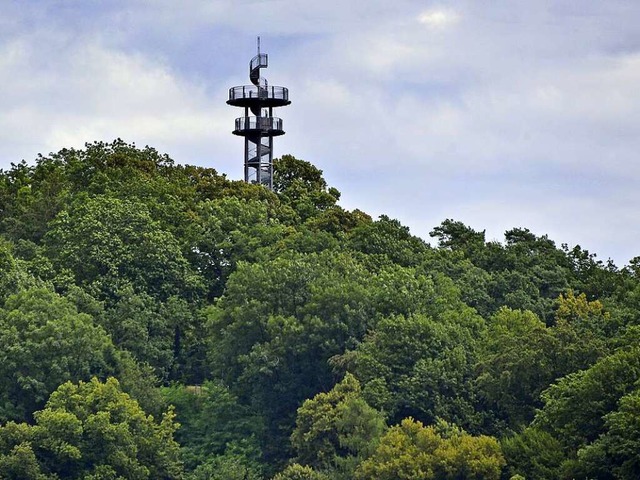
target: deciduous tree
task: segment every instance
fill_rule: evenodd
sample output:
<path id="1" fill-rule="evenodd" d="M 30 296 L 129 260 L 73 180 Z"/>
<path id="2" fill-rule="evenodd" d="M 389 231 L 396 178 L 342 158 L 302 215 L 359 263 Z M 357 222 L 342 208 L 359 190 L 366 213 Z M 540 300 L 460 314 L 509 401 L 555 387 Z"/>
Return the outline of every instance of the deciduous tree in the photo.
<path id="1" fill-rule="evenodd" d="M 474 437 L 452 425 L 441 422 L 437 425 L 426 427 L 421 423 L 408 418 L 392 428 L 383 436 L 375 453 L 361 464 L 356 472 L 356 480 L 454 480 L 459 479 L 498 480 L 505 462 L 496 438 L 484 436 Z"/>
<path id="2" fill-rule="evenodd" d="M 177 426 L 173 420 L 173 413 L 168 411 L 159 424 L 145 413 L 134 400 L 120 390 L 117 380 L 111 378 L 103 383 L 94 378 L 89 382 L 75 384 L 68 382 L 60 386 L 51 396 L 44 410 L 36 412 L 34 425 L 10 423 L 0 429 L 0 464 L 16 466 L 20 460 L 24 462 L 21 474 L 35 475 L 27 478 L 54 478 L 62 480 L 109 479 L 123 478 L 144 480 L 159 479 L 182 479 L 182 468 L 179 458 L 179 445 L 172 439 Z"/>

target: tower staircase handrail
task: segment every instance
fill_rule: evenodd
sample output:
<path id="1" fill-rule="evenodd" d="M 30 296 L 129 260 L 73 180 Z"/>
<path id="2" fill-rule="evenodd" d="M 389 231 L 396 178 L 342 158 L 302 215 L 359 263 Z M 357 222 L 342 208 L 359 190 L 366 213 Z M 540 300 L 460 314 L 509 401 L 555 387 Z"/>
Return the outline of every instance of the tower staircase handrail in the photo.
<path id="1" fill-rule="evenodd" d="M 260 68 L 268 68 L 268 58 L 267 54 L 257 54 L 250 62 L 250 74 L 249 76 L 252 83 L 257 86 L 260 86 Z M 266 78 L 264 81 L 266 87 Z"/>
<path id="2" fill-rule="evenodd" d="M 258 130 L 266 132 L 274 130 L 280 131 L 283 130 L 283 120 L 277 117 L 257 117 L 252 116 L 248 117 L 244 117 L 236 118 L 235 123 L 235 131 Z"/>

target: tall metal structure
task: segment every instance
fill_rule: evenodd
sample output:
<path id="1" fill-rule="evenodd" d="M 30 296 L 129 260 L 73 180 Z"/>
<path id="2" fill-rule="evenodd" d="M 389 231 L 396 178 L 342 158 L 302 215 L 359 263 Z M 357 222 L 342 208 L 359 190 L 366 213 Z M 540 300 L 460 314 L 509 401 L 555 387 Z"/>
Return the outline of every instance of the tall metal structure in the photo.
<path id="1" fill-rule="evenodd" d="M 245 137 L 244 166 L 245 182 L 261 184 L 268 188 L 273 190 L 273 138 L 284 134 L 282 119 L 273 116 L 273 108 L 290 105 L 288 89 L 280 86 L 269 86 L 267 80 L 261 76 L 260 69 L 268 67 L 268 55 L 260 52 L 260 39 L 258 36 L 258 53 L 249 63 L 249 77 L 252 85 L 232 87 L 229 91 L 229 99 L 226 104 L 238 107 L 244 107 L 245 111 L 244 116 L 236 119 L 233 134 Z"/>

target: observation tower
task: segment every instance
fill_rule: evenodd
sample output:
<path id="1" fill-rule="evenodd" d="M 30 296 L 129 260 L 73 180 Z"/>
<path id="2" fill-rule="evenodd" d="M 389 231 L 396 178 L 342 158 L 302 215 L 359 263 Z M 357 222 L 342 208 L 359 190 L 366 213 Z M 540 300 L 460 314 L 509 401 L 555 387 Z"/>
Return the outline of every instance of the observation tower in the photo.
<path id="1" fill-rule="evenodd" d="M 236 119 L 233 134 L 245 137 L 244 166 L 245 182 L 260 184 L 273 190 L 273 138 L 284 134 L 282 119 L 273 116 L 273 108 L 289 105 L 288 89 L 280 86 L 270 86 L 265 78 L 261 77 L 260 69 L 268 67 L 268 58 L 267 54 L 260 53 L 260 38 L 258 37 L 257 54 L 249 63 L 249 77 L 252 85 L 230 87 L 228 105 L 244 108 L 244 116 Z"/>

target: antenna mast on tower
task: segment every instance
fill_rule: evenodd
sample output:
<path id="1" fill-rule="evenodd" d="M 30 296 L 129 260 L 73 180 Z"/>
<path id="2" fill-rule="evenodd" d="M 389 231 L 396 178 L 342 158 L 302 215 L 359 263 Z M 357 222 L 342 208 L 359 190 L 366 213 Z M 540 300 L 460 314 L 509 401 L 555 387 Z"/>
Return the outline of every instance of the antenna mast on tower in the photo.
<path id="1" fill-rule="evenodd" d="M 246 182 L 259 184 L 273 190 L 273 137 L 285 134 L 282 119 L 273 116 L 273 108 L 290 105 L 287 87 L 269 86 L 267 80 L 261 76 L 260 69 L 268 67 L 268 56 L 260 52 L 260 37 L 257 36 L 257 54 L 249 63 L 249 77 L 252 85 L 232 87 L 229 91 L 229 98 L 227 104 L 245 109 L 244 116 L 236 119 L 233 134 L 244 137 L 245 141 L 244 170 Z"/>

